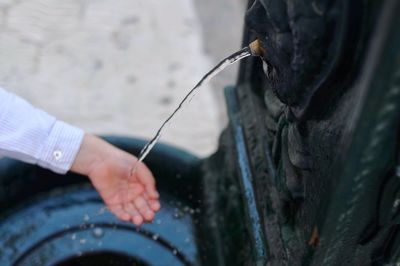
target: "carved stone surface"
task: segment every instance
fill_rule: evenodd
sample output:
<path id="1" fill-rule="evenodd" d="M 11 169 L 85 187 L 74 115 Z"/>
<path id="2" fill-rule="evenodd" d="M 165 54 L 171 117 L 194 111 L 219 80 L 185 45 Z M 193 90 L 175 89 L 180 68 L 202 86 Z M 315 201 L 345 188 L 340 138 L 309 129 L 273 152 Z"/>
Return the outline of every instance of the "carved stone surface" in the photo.
<path id="1" fill-rule="evenodd" d="M 398 194 L 400 186 L 396 171 L 398 162 L 400 107 L 400 38 L 399 25 L 400 4 L 396 0 L 374 1 L 317 0 L 313 1 L 279 0 L 255 0 L 247 13 L 246 20 L 250 31 L 245 39 L 248 43 L 256 37 L 261 41 L 266 52 L 261 63 L 258 59 L 243 64 L 236 92 L 240 106 L 240 116 L 249 154 L 258 209 L 261 214 L 266 240 L 268 265 L 372 265 L 386 263 L 396 263 L 400 258 L 400 238 L 398 231 L 400 198 Z M 226 143 L 227 133 L 221 140 Z M 225 152 L 229 153 L 229 147 L 225 147 Z"/>

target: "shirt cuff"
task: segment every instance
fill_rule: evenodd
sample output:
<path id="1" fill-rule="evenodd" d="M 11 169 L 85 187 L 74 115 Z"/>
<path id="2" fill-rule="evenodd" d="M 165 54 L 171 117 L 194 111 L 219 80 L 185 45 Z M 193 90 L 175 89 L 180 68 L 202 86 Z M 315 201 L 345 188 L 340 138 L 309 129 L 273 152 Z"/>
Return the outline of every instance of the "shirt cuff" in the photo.
<path id="1" fill-rule="evenodd" d="M 81 145 L 84 135 L 84 131 L 61 121 L 56 121 L 50 133 L 47 138 L 46 143 L 44 143 L 42 152 L 39 152 L 40 156 L 37 163 L 40 166 L 51 170 L 57 173 L 61 174 L 65 174 L 71 167 L 76 157 Z"/>

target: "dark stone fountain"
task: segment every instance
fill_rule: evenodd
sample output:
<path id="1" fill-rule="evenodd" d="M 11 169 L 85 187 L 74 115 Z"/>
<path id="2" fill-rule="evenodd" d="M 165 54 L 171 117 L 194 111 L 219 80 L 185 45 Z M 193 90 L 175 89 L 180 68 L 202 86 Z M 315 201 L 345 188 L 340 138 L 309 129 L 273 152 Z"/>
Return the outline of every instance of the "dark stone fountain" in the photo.
<path id="1" fill-rule="evenodd" d="M 322 0 L 304 1 L 250 0 L 244 39 L 245 45 L 258 37 L 265 51 L 264 57 L 243 61 L 236 86 L 226 88 L 226 99 L 230 123 L 221 136 L 219 150 L 212 156 L 204 160 L 161 144 L 149 156 L 147 162 L 158 178 L 163 208 L 155 222 L 139 229 L 116 220 L 110 213 L 102 211 L 102 204 L 95 191 L 85 184 L 85 178 L 73 175 L 59 176 L 38 168 L 7 160 L 0 161 L 0 251 L 0 265 L 340 265 L 397 265 L 400 261 L 400 192 L 399 140 L 400 132 L 400 2 L 396 0 L 370 1 Z M 125 138 L 108 138 L 110 142 L 136 155 L 144 142 Z"/>
<path id="2" fill-rule="evenodd" d="M 399 260 L 399 179 L 400 65 L 400 3 L 396 1 L 293 1 L 257 0 L 250 3 L 247 18 L 248 30 L 243 41 L 247 44 L 256 37 L 262 42 L 265 54 L 261 60 L 246 61 L 242 64 L 238 85 L 226 92 L 231 125 L 222 136 L 220 149 L 215 157 L 207 162 L 214 173 L 206 176 L 207 184 L 213 183 L 219 197 L 208 204 L 216 215 L 213 222 L 218 225 L 214 233 L 220 239 L 215 243 L 224 243 L 217 265 L 246 265 L 250 264 L 269 265 L 369 265 L 396 264 Z M 246 226 L 246 233 L 232 233 L 240 231 L 240 226 Z M 228 169 L 220 170 L 220 165 L 226 165 Z"/>

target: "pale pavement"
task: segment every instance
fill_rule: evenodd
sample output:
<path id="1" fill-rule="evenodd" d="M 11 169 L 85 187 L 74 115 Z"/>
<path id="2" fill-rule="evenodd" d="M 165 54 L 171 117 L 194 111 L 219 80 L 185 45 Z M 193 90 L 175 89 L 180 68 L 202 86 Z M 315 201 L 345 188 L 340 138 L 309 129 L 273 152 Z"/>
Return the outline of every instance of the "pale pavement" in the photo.
<path id="1" fill-rule="evenodd" d="M 151 138 L 165 118 L 173 111 L 184 96 L 217 61 L 240 48 L 244 7 L 242 1 L 224 0 L 226 6 L 215 5 L 209 0 L 175 0 L 171 1 L 149 0 L 65 0 L 0 0 L 0 85 L 27 99 L 35 105 L 63 120 L 96 134 Z M 219 133 L 225 125 L 224 106 L 221 95 L 222 86 L 234 84 L 236 73 L 232 70 L 223 74 L 215 81 L 202 89 L 162 136 L 161 141 L 186 149 L 200 156 L 206 156 L 216 149 Z M 218 9 L 223 14 L 219 20 Z"/>

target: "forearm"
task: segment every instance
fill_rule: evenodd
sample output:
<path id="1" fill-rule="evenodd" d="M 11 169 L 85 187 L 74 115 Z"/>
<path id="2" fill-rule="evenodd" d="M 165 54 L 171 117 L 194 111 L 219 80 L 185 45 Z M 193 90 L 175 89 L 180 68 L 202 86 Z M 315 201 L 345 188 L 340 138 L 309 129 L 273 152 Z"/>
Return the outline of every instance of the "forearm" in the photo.
<path id="1" fill-rule="evenodd" d="M 84 134 L 82 130 L 57 120 L 42 110 L 38 109 L 19 97 L 0 88 L 0 155 L 10 157 L 30 163 L 39 165 L 58 173 L 64 173 L 69 170 L 75 158 L 81 144 Z"/>

